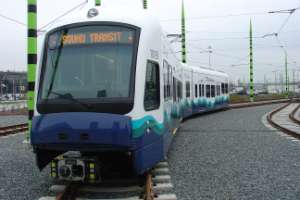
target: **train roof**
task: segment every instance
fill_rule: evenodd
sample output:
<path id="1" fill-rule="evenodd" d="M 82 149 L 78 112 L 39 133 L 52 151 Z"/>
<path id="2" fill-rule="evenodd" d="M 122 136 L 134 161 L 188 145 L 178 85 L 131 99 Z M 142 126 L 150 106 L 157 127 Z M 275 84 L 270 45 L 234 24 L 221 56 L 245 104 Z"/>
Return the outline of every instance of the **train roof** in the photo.
<path id="1" fill-rule="evenodd" d="M 228 74 L 224 73 L 226 72 L 215 70 L 210 68 L 206 68 L 198 66 L 193 66 L 186 64 L 182 63 L 183 68 L 185 68 L 187 70 L 192 70 L 196 72 L 198 72 L 204 74 L 215 76 L 221 76 L 219 77 L 229 78 Z"/>
<path id="2" fill-rule="evenodd" d="M 95 5 L 90 3 L 86 4 L 76 12 L 60 20 L 48 27 L 45 31 L 48 31 L 58 27 L 70 24 L 85 22 L 109 22 L 129 24 L 138 27 L 142 29 L 146 27 L 148 28 L 161 29 L 160 23 L 158 19 L 155 15 L 152 15 L 150 11 L 146 10 L 141 7 L 133 6 L 122 4 L 119 5 L 114 3 L 111 4 L 107 2 L 107 3 L 100 6 L 95 7 Z M 99 14 L 94 17 L 88 17 L 88 12 L 92 9 L 96 9 Z"/>

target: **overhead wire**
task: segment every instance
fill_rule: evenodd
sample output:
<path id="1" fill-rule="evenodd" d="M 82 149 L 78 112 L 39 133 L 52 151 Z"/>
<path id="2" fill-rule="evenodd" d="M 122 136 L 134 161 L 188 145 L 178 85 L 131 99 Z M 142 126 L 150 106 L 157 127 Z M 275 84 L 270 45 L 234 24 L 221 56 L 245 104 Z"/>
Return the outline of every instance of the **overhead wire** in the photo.
<path id="1" fill-rule="evenodd" d="M 27 26 L 27 24 L 20 21 L 7 16 L 2 14 L 0 14 L 0 17 L 9 21 L 23 26 Z"/>
<path id="2" fill-rule="evenodd" d="M 58 20 L 74 11 L 78 8 L 79 8 L 85 4 L 88 3 L 88 0 L 85 0 L 85 1 L 74 7 L 58 17 L 52 20 L 48 23 L 44 25 L 40 28 L 38 29 L 39 33 L 41 31 L 48 26 L 54 23 Z M 18 24 L 22 26 L 27 26 L 27 24 L 13 18 L 7 16 L 0 13 L 0 17 L 14 23 Z"/>
<path id="3" fill-rule="evenodd" d="M 248 13 L 231 14 L 226 15 L 212 16 L 204 16 L 200 17 L 188 18 L 185 20 L 202 20 L 207 19 L 222 18 L 237 17 L 241 16 L 258 15 L 266 15 L 269 13 L 267 12 L 256 12 L 250 13 L 250 12 Z M 175 21 L 179 21 L 182 19 L 162 19 L 164 20 L 159 20 L 163 22 Z"/>
<path id="4" fill-rule="evenodd" d="M 39 31 L 41 31 L 52 24 L 64 17 L 76 10 L 89 2 L 87 1 L 89 0 L 85 0 L 85 1 L 77 5 L 71 9 L 61 15 L 56 18 L 52 20 L 48 23 L 39 28 Z"/>
<path id="5" fill-rule="evenodd" d="M 293 13 L 290 13 L 289 15 L 283 23 L 277 32 L 277 34 L 280 34 L 283 29 L 286 25 L 290 19 Z"/>

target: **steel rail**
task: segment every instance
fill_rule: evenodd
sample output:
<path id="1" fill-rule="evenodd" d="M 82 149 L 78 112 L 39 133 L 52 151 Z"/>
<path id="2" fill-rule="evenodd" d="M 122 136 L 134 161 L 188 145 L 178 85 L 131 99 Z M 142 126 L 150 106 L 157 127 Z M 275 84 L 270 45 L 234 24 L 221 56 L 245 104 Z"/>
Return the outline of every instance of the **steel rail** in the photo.
<path id="1" fill-rule="evenodd" d="M 56 196 L 56 200 L 76 200 L 77 188 L 78 190 L 79 185 L 76 183 L 71 183 L 69 184 L 68 184 L 62 192 L 57 194 Z"/>
<path id="2" fill-rule="evenodd" d="M 295 116 L 295 115 L 300 108 L 300 102 L 299 105 L 292 111 L 293 112 L 289 114 L 289 116 L 290 120 L 299 125 L 300 125 L 300 120 L 298 120 Z"/>
<path id="3" fill-rule="evenodd" d="M 28 129 L 28 125 L 27 123 L 25 124 L 21 124 L 13 125 L 5 127 L 0 127 L 0 136 L 4 136 L 17 133 L 27 131 Z"/>
<path id="4" fill-rule="evenodd" d="M 267 120 L 270 125 L 276 129 L 282 131 L 282 132 L 291 136 L 295 138 L 300 139 L 300 134 L 296 132 L 286 128 L 282 126 L 277 123 L 272 119 L 274 115 L 281 111 L 290 105 L 291 105 L 291 102 L 289 102 L 289 103 L 273 111 L 267 115 Z"/>
<path id="5" fill-rule="evenodd" d="M 284 100 L 266 101 L 250 103 L 233 104 L 229 104 L 229 107 L 224 109 L 231 109 L 244 108 L 258 106 L 273 104 L 282 103 L 289 101 L 290 100 L 285 99 Z M 28 129 L 28 125 L 27 123 L 25 124 L 20 124 L 3 127 L 0 127 L 0 137 L 21 132 L 29 130 Z M 291 116 L 294 122 L 299 124 L 299 120 L 296 119 Z M 182 118 L 181 121 L 183 120 Z"/>
<path id="6" fill-rule="evenodd" d="M 146 176 L 146 180 L 144 194 L 144 198 L 142 199 L 147 200 L 154 200 L 155 196 L 153 190 L 153 182 L 151 173 L 147 173 Z"/>
<path id="7" fill-rule="evenodd" d="M 80 190 L 80 184 L 78 183 L 68 183 L 70 184 L 66 185 L 64 189 L 60 192 L 56 194 L 56 200 L 76 200 L 78 193 L 77 191 Z M 152 174 L 149 172 L 145 174 L 145 183 L 141 190 L 140 199 L 147 200 L 154 200 L 155 198 L 154 190 L 153 189 L 154 185 L 152 177 Z"/>

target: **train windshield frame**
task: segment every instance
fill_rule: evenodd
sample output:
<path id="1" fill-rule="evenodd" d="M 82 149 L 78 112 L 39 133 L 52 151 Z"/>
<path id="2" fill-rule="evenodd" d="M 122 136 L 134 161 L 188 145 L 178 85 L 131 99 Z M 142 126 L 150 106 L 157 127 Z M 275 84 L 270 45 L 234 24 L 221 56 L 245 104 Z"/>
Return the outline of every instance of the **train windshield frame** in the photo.
<path id="1" fill-rule="evenodd" d="M 37 107 L 38 111 L 42 114 L 64 112 L 96 112 L 126 114 L 133 108 L 136 65 L 138 47 L 140 32 L 140 28 L 130 25 L 110 22 L 104 23 L 99 23 L 81 23 L 64 26 L 53 30 L 46 35 L 39 85 Z"/>

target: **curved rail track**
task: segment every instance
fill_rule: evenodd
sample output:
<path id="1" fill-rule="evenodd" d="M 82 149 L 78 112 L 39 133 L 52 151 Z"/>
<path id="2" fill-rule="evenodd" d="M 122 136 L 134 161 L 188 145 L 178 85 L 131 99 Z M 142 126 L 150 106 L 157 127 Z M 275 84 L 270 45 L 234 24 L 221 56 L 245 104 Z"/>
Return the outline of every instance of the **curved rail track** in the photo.
<path id="1" fill-rule="evenodd" d="M 294 109 L 292 113 L 291 112 L 289 116 L 290 120 L 291 120 L 295 123 L 299 125 L 300 125 L 300 118 L 299 120 L 300 115 L 299 114 L 297 118 L 296 115 L 300 109 L 300 102 L 299 105 Z"/>
<path id="2" fill-rule="evenodd" d="M 300 139 L 300 124 L 298 120 L 296 119 L 295 115 L 299 109 L 300 108 L 300 104 L 298 103 L 293 103 L 291 102 L 273 111 L 269 114 L 268 113 L 267 119 L 268 123 L 278 130 L 282 131 L 282 132 L 291 136 L 295 138 Z"/>
<path id="3" fill-rule="evenodd" d="M 25 131 L 29 130 L 28 129 L 28 125 L 27 123 L 25 124 L 21 124 L 4 127 L 0 127 L 0 137 Z M 247 107 L 260 106 L 264 105 L 280 103 L 284 103 L 288 101 L 290 101 L 286 99 L 281 99 L 283 100 L 277 100 L 265 101 L 250 103 L 232 104 L 229 105 L 229 109 L 243 108 Z M 294 118 L 290 120 L 296 120 L 298 120 Z M 299 121 L 297 122 L 294 123 L 299 123 Z"/>
<path id="4" fill-rule="evenodd" d="M 0 127 L 0 136 L 4 136 L 17 133 L 27 131 L 28 129 L 28 125 L 27 123 L 25 124 L 12 125 L 10 126 L 4 127 Z"/>

